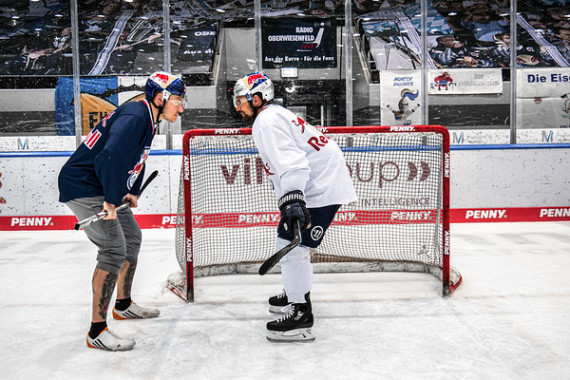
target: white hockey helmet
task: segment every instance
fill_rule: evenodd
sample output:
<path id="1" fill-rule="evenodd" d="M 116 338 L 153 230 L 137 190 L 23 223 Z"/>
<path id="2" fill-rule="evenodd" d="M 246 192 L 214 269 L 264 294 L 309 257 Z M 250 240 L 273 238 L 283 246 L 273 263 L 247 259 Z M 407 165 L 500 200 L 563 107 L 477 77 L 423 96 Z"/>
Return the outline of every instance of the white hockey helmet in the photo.
<path id="1" fill-rule="evenodd" d="M 241 96 L 245 96 L 248 102 L 252 102 L 254 94 L 260 93 L 263 101 L 268 102 L 274 99 L 274 85 L 270 78 L 261 72 L 256 72 L 247 75 L 237 81 L 234 86 L 233 93 L 233 102 L 235 108 L 236 104 L 237 98 Z"/>

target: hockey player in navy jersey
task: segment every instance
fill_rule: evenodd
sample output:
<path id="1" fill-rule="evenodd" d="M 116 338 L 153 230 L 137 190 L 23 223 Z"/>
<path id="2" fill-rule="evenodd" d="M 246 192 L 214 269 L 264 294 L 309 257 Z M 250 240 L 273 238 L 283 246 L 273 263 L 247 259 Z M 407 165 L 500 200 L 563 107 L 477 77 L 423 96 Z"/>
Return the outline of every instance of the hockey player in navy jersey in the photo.
<path id="1" fill-rule="evenodd" d="M 123 104 L 97 124 L 61 169 L 58 181 L 60 195 L 59 200 L 66 203 L 80 221 L 106 209 L 108 215 L 100 221 L 84 228 L 86 235 L 98 248 L 97 264 L 92 279 L 92 324 L 86 339 L 88 347 L 114 351 L 131 350 L 135 344 L 134 340 L 121 338 L 107 328 L 106 320 L 109 306 L 115 285 L 117 289 L 116 302 L 112 314 L 115 319 L 150 318 L 159 316 L 159 309 L 141 307 L 131 300 L 131 289 L 141 243 L 141 230 L 130 209 L 115 210 L 123 202 L 129 202 L 131 207 L 137 207 L 141 184 L 144 174 L 144 164 L 149 154 L 152 141 L 157 129 L 159 121 L 163 119 L 174 122 L 183 111 L 183 105 L 186 88 L 182 80 L 166 72 L 156 72 L 150 76 L 145 85 L 145 100 Z"/>
<path id="2" fill-rule="evenodd" d="M 283 317 L 267 324 L 267 338 L 271 341 L 311 341 L 315 339 L 311 331 L 314 322 L 310 293 L 313 283 L 313 272 L 309 249 L 319 246 L 340 205 L 356 201 L 356 194 L 342 153 L 338 145 L 304 120 L 282 106 L 272 103 L 274 96 L 274 84 L 264 73 L 254 73 L 246 76 L 236 82 L 233 92 L 234 106 L 247 124 L 252 124 L 252 136 L 273 186 L 281 213 L 281 220 L 277 230 L 276 250 L 283 248 L 293 239 L 293 223 L 299 222 L 302 232 L 302 243 L 280 260 L 284 292 L 269 299 L 270 311 L 284 313 Z"/>

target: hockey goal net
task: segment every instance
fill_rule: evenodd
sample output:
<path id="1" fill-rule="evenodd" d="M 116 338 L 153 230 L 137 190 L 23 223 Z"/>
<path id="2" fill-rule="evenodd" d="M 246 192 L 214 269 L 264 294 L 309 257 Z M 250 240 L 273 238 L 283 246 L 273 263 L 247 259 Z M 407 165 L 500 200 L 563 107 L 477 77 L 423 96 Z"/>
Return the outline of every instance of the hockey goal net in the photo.
<path id="1" fill-rule="evenodd" d="M 443 295 L 449 295 L 461 281 L 461 274 L 450 266 L 449 203 L 449 133 L 442 126 L 371 126 L 367 127 L 336 127 L 320 128 L 321 132 L 336 141 L 343 151 L 358 197 L 357 201 L 341 207 L 320 246 L 310 252 L 315 272 L 404 271 L 431 273 L 442 281 Z M 228 129 L 190 130 L 183 137 L 183 159 L 176 232 L 176 255 L 182 271 L 169 275 L 167 287 L 188 302 L 194 299 L 194 276 L 237 273 L 256 273 L 261 263 L 274 253 L 276 229 L 280 216 L 276 199 L 251 136 L 251 129 Z M 271 272 L 279 271 L 278 264 Z"/>

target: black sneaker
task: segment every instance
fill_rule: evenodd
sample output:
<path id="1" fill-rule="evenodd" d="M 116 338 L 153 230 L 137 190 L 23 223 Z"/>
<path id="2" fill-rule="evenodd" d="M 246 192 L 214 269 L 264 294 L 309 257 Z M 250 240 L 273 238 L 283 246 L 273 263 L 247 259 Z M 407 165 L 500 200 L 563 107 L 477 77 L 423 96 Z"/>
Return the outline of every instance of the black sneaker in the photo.
<path id="1" fill-rule="evenodd" d="M 267 340 L 275 342 L 307 342 L 315 340 L 315 336 L 312 334 L 311 329 L 314 323 L 311 305 L 308 303 L 298 303 L 286 305 L 286 314 L 279 319 L 267 323 Z"/>
<path id="2" fill-rule="evenodd" d="M 270 297 L 268 301 L 270 306 L 268 310 L 272 313 L 283 314 L 286 312 L 285 309 L 291 302 L 289 302 L 288 298 L 284 290 L 282 293 L 275 296 Z M 305 294 L 305 299 L 308 304 L 311 305 L 310 296 L 310 292 Z"/>

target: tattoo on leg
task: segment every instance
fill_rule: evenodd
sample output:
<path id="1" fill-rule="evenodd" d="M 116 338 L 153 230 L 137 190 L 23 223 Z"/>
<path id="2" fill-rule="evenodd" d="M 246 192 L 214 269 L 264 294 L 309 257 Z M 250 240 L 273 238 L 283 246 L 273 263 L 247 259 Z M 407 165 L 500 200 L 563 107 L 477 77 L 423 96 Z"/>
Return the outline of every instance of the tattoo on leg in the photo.
<path id="1" fill-rule="evenodd" d="M 124 280 L 123 285 L 123 290 L 124 294 L 130 297 L 131 295 L 131 290 L 135 272 L 136 270 L 137 265 L 137 261 L 136 259 L 134 260 L 129 260 L 128 262 L 128 266 L 126 271 Z"/>
<path id="2" fill-rule="evenodd" d="M 117 278 L 117 274 L 108 273 L 105 278 L 103 282 L 101 291 L 101 295 L 98 302 L 99 304 L 99 315 L 104 319 L 106 319 L 107 314 L 111 298 L 116 284 Z"/>

